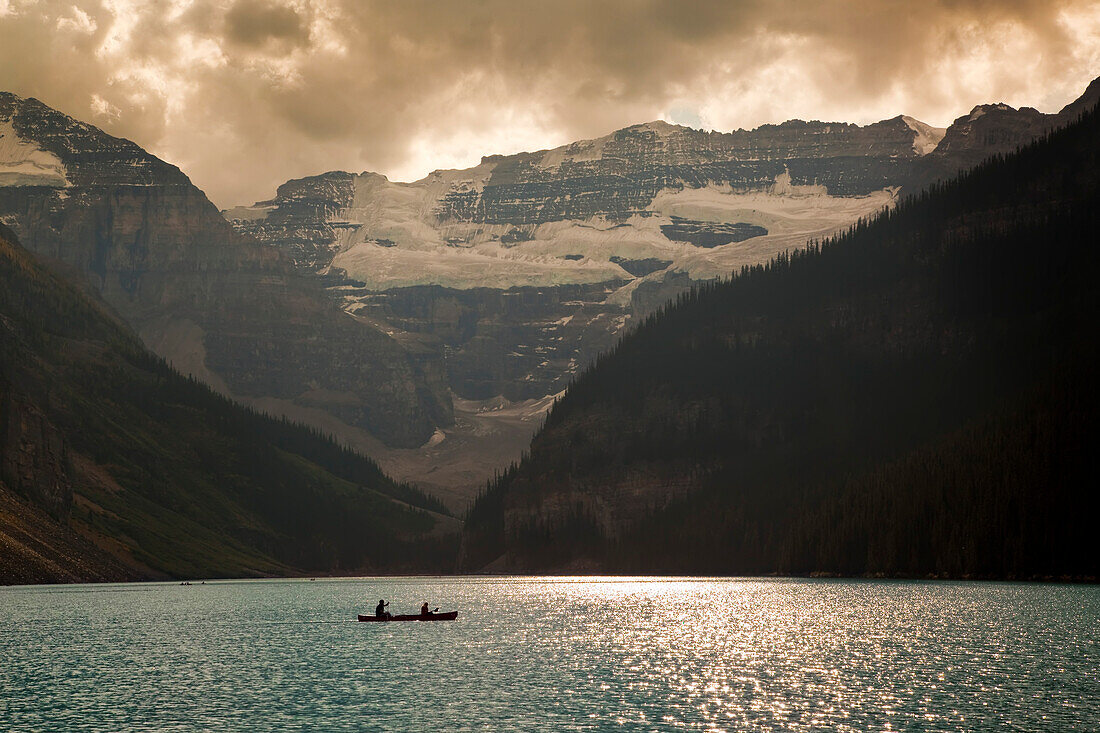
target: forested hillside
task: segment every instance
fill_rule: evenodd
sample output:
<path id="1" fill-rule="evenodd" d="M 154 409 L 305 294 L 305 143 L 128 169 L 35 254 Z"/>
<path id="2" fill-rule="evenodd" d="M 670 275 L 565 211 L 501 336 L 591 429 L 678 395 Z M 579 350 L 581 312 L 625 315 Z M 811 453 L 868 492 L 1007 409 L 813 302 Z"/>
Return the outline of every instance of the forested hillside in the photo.
<path id="1" fill-rule="evenodd" d="M 1095 109 L 1065 129 L 917 195 L 842 235 L 740 273 L 727 282 L 695 290 L 649 320 L 573 384 L 532 443 L 530 455 L 489 488 L 469 514 L 462 566 L 524 571 L 579 570 L 686 573 L 821 573 L 1004 577 L 1097 576 L 1100 548 L 1090 514 L 1089 443 L 1097 418 L 1097 221 L 1100 124 Z"/>
<path id="2" fill-rule="evenodd" d="M 137 578 L 234 576 L 342 570 L 434 570 L 450 567 L 457 524 L 437 502 L 386 477 L 372 461 L 339 446 L 314 431 L 248 411 L 170 369 L 100 305 L 48 272 L 0 225 L 0 582 Z"/>

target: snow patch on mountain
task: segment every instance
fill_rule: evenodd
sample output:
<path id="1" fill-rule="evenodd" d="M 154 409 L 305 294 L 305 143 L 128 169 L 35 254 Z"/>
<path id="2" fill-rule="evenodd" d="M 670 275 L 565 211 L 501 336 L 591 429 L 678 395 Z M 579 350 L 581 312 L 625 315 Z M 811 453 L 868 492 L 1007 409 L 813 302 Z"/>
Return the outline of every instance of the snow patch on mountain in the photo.
<path id="1" fill-rule="evenodd" d="M 903 115 L 901 119 L 916 133 L 913 144 L 914 151 L 919 155 L 923 156 L 933 151 L 946 134 L 946 128 L 935 128 L 911 117 Z"/>
<path id="2" fill-rule="evenodd" d="M 55 155 L 38 147 L 35 142 L 21 139 L 16 132 L 10 119 L 0 119 L 0 186 L 40 186 L 56 188 L 64 188 L 70 185 L 65 167 L 60 159 Z"/>
<path id="3" fill-rule="evenodd" d="M 437 285 L 457 289 L 563 285 L 636 280 L 610 258 L 672 260 L 671 270 L 687 272 L 696 278 L 724 276 L 746 264 L 758 264 L 782 251 L 803 246 L 808 239 L 826 237 L 860 218 L 893 204 L 897 189 L 885 189 L 864 197 L 831 197 L 822 185 L 792 185 L 789 174 L 783 173 L 769 189 L 748 192 L 732 190 L 728 185 L 667 189 L 658 193 L 647 210 L 619 222 L 595 216 L 585 220 L 560 220 L 527 227 L 436 219 L 432 214 L 442 186 L 455 180 L 411 184 L 394 183 L 371 173 L 356 178 L 353 204 L 329 219 L 336 236 L 332 266 L 371 291 L 418 285 Z M 687 219 L 702 224 L 746 224 L 764 228 L 768 234 L 707 249 L 666 237 L 661 227 Z M 627 303 L 633 287 L 627 285 L 611 297 Z M 466 171 L 470 186 L 480 182 Z"/>
<path id="4" fill-rule="evenodd" d="M 228 209 L 222 212 L 224 217 L 230 221 L 256 221 L 265 219 L 276 207 L 270 204 L 257 204 L 250 206 L 239 206 Z"/>
<path id="5" fill-rule="evenodd" d="M 538 165 L 544 169 L 550 169 L 559 168 L 564 161 L 584 162 L 602 159 L 604 148 L 610 137 L 606 136 L 597 139 L 580 141 L 564 146 L 548 150 L 543 156 Z"/>
<path id="6" fill-rule="evenodd" d="M 432 195 L 437 199 L 452 189 L 459 191 L 482 190 L 503 156 L 488 156 L 477 166 L 465 169 L 442 169 L 434 171 L 424 178 L 412 183 L 393 183 L 384 175 L 364 172 L 361 177 L 375 177 L 380 178 L 394 186 L 417 186 L 427 188 Z"/>
<path id="7" fill-rule="evenodd" d="M 974 122 L 986 114 L 993 111 L 1006 112 L 1012 112 L 1017 110 L 1010 106 L 1002 102 L 1000 103 L 976 105 L 967 118 L 967 121 Z"/>
<path id="8" fill-rule="evenodd" d="M 379 175 L 366 174 L 355 177 L 352 206 L 339 210 L 328 222 L 335 232 L 333 268 L 339 269 L 371 291 L 415 285 L 438 285 L 455 288 L 538 286 L 590 283 L 632 279 L 631 275 L 608 259 L 613 256 L 635 259 L 681 253 L 690 245 L 670 242 L 659 230 L 660 221 L 634 216 L 626 224 L 609 222 L 598 216 L 586 221 L 565 220 L 541 224 L 512 242 L 507 235 L 518 236 L 513 225 L 437 220 L 434 207 L 443 193 L 456 185 L 482 187 L 494 164 L 490 162 L 466 171 L 438 171 L 416 183 L 394 183 Z"/>
<path id="9" fill-rule="evenodd" d="M 550 257 L 528 256 L 490 247 L 480 250 L 439 247 L 427 249 L 413 249 L 365 243 L 339 253 L 333 260 L 332 267 L 344 270 L 350 278 L 362 282 L 367 289 L 376 291 L 419 285 L 437 285 L 459 289 L 483 287 L 506 289 L 511 287 L 595 283 L 628 278 L 617 265 L 590 260 L 568 261 Z"/>
<path id="10" fill-rule="evenodd" d="M 688 273 L 694 279 L 725 277 L 746 265 L 760 264 L 782 252 L 803 247 L 811 239 L 823 239 L 842 230 L 861 217 L 872 215 L 896 202 L 897 189 L 891 187 L 860 197 L 838 197 L 825 194 L 778 195 L 770 191 L 737 192 L 721 186 L 709 186 L 703 188 L 661 191 L 649 208 L 662 216 L 675 216 L 713 222 L 742 222 L 764 227 L 768 234 L 710 249 L 689 248 L 675 258 L 670 270 Z"/>
<path id="11" fill-rule="evenodd" d="M 827 186 L 816 184 L 801 185 L 792 183 L 792 178 L 787 168 L 783 173 L 776 176 L 774 184 L 770 187 L 769 192 L 775 195 L 782 196 L 824 196 L 828 194 Z"/>

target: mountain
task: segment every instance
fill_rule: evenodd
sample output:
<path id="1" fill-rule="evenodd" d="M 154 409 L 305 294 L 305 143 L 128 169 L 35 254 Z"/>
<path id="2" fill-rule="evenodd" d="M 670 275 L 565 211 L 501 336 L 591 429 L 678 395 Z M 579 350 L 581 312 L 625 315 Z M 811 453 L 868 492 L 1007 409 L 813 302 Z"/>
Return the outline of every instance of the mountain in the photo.
<path id="1" fill-rule="evenodd" d="M 723 574 L 809 573 L 1020 578 L 1060 576 L 1097 577 L 1100 549 L 1091 516 L 1091 436 L 1096 434 L 1100 403 L 1095 377 L 1100 359 L 1096 325 L 1100 263 L 1095 246 L 1100 198 L 1100 116 L 1095 108 L 1067 127 L 914 196 L 830 239 L 693 290 L 643 324 L 575 381 L 552 410 L 526 456 L 478 500 L 467 519 L 463 567 L 504 572 L 592 571 Z M 998 107 L 967 121 L 972 136 L 987 118 L 1008 114 Z"/>
<path id="2" fill-rule="evenodd" d="M 600 138 L 541 152 L 485 157 L 477 168 L 458 171 L 437 171 L 415 184 L 394 183 L 377 174 L 334 172 L 283 183 L 274 199 L 224 212 L 238 229 L 290 252 L 301 267 L 344 273 L 368 292 L 429 285 L 458 290 L 485 287 L 497 289 L 626 282 L 690 256 L 682 269 L 707 277 L 725 273 L 745 259 L 723 246 L 773 234 L 810 231 L 850 220 L 854 212 L 874 211 L 893 198 L 882 190 L 898 183 L 931 140 L 943 133 L 909 118 L 900 117 L 862 127 L 850 124 L 794 121 L 731 133 L 706 132 L 659 122 L 633 126 Z M 751 191 L 778 197 L 768 206 L 769 196 L 744 196 Z M 793 195 L 804 199 L 796 206 L 783 197 Z M 816 214 L 823 222 L 806 223 L 807 214 Z M 851 197 L 871 197 L 856 205 Z"/>
<path id="3" fill-rule="evenodd" d="M 337 308 L 316 279 L 302 276 L 279 251 L 236 234 L 207 199 L 182 172 L 126 140 L 115 138 L 31 99 L 0 92 L 0 220 L 16 232 L 27 247 L 64 273 L 89 284 L 158 354 L 226 394 L 255 401 L 323 410 L 396 446 L 417 446 L 454 419 L 439 354 L 410 333 L 399 340 Z"/>
<path id="4" fill-rule="evenodd" d="M 598 354 L 607 352 L 630 327 L 690 288 L 828 236 L 895 203 L 899 196 L 966 169 L 992 154 L 1007 152 L 1073 117 L 1072 105 L 1056 116 L 999 104 L 979 106 L 944 131 L 904 115 L 865 126 L 799 120 L 726 133 L 701 131 L 660 122 L 632 126 L 603 137 L 538 152 L 486 157 L 472 169 L 437 171 L 415 183 L 396 183 L 374 173 L 333 172 L 285 182 L 270 200 L 223 212 L 237 231 L 282 249 L 300 269 L 321 279 L 344 308 L 392 332 L 435 340 L 441 350 L 456 407 L 456 425 L 442 428 L 430 444 L 419 451 L 374 451 L 387 469 L 439 492 L 456 483 L 470 493 L 499 468 L 502 442 L 516 459 L 541 418 L 540 405 L 548 405 Z M 470 470 L 450 471 L 460 461 Z"/>
<path id="5" fill-rule="evenodd" d="M 373 462 L 341 447 L 308 428 L 255 414 L 172 370 L 100 304 L 47 270 L 0 224 L 0 582 L 10 583 L 176 577 L 244 576 L 361 569 L 370 571 L 450 569 L 458 521 L 439 513 L 440 505 L 417 491 L 388 479 Z"/>

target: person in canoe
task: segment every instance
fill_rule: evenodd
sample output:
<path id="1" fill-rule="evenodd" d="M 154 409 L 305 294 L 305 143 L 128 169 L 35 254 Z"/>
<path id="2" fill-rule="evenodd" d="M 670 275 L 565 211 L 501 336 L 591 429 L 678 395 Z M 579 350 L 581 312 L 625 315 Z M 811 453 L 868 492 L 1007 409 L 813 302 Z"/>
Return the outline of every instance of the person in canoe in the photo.
<path id="1" fill-rule="evenodd" d="M 375 615 L 379 618 L 388 618 L 392 615 L 385 609 L 389 604 L 382 599 L 380 599 L 376 607 Z"/>

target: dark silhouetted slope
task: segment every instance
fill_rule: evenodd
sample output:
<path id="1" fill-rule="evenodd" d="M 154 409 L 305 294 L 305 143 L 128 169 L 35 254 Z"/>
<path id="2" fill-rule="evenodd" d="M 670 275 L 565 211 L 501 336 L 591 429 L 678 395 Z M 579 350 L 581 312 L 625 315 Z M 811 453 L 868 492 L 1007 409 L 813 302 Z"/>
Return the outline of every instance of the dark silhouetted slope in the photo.
<path id="1" fill-rule="evenodd" d="M 463 567 L 529 571 L 569 569 L 682 573 L 825 573 L 1004 577 L 1097 576 L 1100 550 L 1090 514 L 1089 444 L 1097 418 L 1097 207 L 1100 188 L 1100 120 L 1094 110 L 1063 130 L 929 190 L 829 241 L 744 271 L 728 282 L 698 288 L 649 320 L 573 384 L 532 443 L 530 455 L 490 488 L 469 514 Z"/>
<path id="2" fill-rule="evenodd" d="M 165 577 L 232 576 L 342 570 L 430 570 L 448 566 L 454 550 L 445 535 L 457 529 L 455 520 L 433 512 L 441 506 L 418 492 L 388 479 L 371 460 L 345 450 L 310 429 L 255 414 L 170 369 L 100 306 L 44 268 L 0 225 L 0 583 Z"/>

